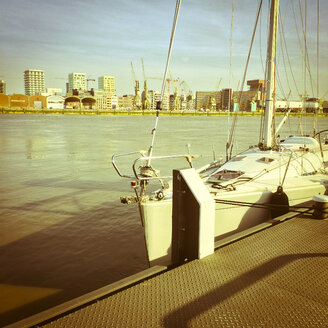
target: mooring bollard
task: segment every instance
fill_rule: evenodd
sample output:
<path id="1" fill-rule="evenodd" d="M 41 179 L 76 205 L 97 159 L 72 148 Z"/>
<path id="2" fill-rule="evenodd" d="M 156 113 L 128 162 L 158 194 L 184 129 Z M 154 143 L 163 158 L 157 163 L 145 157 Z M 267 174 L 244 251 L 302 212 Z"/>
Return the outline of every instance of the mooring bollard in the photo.
<path id="1" fill-rule="evenodd" d="M 324 195 L 315 195 L 314 197 L 313 195 L 314 207 L 313 218 L 318 219 L 324 219 L 328 218 L 328 196 Z"/>

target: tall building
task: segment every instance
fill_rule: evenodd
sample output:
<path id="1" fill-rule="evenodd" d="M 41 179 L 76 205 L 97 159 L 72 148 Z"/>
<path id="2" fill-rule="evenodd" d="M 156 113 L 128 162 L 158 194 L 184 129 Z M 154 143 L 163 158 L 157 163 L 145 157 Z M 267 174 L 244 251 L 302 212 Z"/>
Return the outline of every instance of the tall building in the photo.
<path id="1" fill-rule="evenodd" d="M 111 96 L 115 96 L 116 93 L 115 88 L 115 77 L 113 76 L 102 76 L 98 78 L 98 89 L 103 90 L 108 94 Z"/>
<path id="2" fill-rule="evenodd" d="M 84 73 L 77 73 L 73 72 L 75 73 L 70 73 L 68 76 L 68 93 L 72 93 L 73 90 L 84 91 L 82 92 L 86 91 L 86 74 Z"/>
<path id="3" fill-rule="evenodd" d="M 40 70 L 30 69 L 24 71 L 24 76 L 25 94 L 29 96 L 31 95 L 40 94 L 44 92 L 45 90 L 45 83 L 44 70 Z"/>
<path id="4" fill-rule="evenodd" d="M 0 80 L 0 93 L 6 94 L 6 82 L 5 84 L 4 80 Z"/>

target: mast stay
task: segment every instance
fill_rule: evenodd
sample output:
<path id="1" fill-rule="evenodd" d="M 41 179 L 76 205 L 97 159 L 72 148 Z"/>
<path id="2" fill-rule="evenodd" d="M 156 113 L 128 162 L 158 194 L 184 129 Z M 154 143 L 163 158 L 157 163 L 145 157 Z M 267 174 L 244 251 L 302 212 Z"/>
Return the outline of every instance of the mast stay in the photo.
<path id="1" fill-rule="evenodd" d="M 241 102 L 242 94 L 245 82 L 248 66 L 253 45 L 258 22 L 259 20 L 262 4 L 262 0 L 259 0 L 259 3 L 257 11 L 256 19 L 253 31 L 252 36 L 250 47 L 246 63 L 242 82 L 241 87 L 239 93 L 238 102 L 240 103 Z M 232 143 L 236 126 L 237 120 L 238 115 L 235 115 L 233 120 L 232 127 L 231 126 L 229 137 L 226 144 L 226 159 L 227 161 L 231 158 L 232 154 L 233 143 Z"/>

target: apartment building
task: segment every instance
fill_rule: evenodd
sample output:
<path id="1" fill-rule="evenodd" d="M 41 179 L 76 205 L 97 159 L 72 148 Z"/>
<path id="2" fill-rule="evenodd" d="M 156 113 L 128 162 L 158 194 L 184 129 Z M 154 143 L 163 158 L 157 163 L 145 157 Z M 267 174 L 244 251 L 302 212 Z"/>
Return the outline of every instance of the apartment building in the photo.
<path id="1" fill-rule="evenodd" d="M 45 90 L 45 79 L 44 70 L 29 69 L 24 71 L 24 78 L 25 94 L 29 96 L 43 93 Z"/>
<path id="2" fill-rule="evenodd" d="M 112 97 L 116 95 L 115 84 L 115 77 L 113 76 L 100 76 L 102 77 L 98 77 L 98 89 L 103 90 Z"/>
<path id="3" fill-rule="evenodd" d="M 150 109 L 155 110 L 156 110 L 158 100 L 159 102 L 161 93 L 159 91 L 149 90 L 148 95 L 150 103 Z M 162 110 L 169 110 L 169 95 L 168 93 L 164 93 L 162 103 Z"/>
<path id="4" fill-rule="evenodd" d="M 68 93 L 72 93 L 74 89 L 75 90 L 82 91 L 82 92 L 86 91 L 86 74 L 84 73 L 77 73 L 73 72 L 68 75 Z"/>

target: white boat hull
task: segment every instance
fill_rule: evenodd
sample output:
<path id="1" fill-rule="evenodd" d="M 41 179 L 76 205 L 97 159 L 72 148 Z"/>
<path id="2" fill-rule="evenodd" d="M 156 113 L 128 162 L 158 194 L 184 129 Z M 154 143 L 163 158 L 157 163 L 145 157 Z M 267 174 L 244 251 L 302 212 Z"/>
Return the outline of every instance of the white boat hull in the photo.
<path id="1" fill-rule="evenodd" d="M 267 178 L 261 178 L 241 185 L 232 191 L 224 191 L 213 188 L 210 183 L 205 183 L 216 202 L 215 209 L 215 218 L 214 239 L 218 240 L 252 227 L 271 219 L 271 210 L 267 207 L 259 207 L 224 204 L 224 201 L 231 201 L 240 203 L 265 204 L 269 204 L 273 193 L 276 192 L 282 172 L 286 169 L 286 161 L 282 161 L 282 165 L 267 173 Z M 150 265 L 172 265 L 172 198 L 160 200 L 149 200 L 145 201 L 140 204 L 142 213 L 145 231 L 145 237 Z M 288 176 L 284 182 L 283 190 L 287 196 L 290 206 L 295 206 L 311 200 L 314 195 L 325 194 L 328 189 L 328 176 L 324 173 L 297 175 L 300 173 L 293 170 L 293 166 L 298 166 L 300 159 L 296 159 L 291 165 L 289 171 L 291 176 Z M 311 153 L 307 153 L 308 158 L 312 161 L 308 161 L 306 156 L 302 156 L 303 168 L 307 165 L 310 173 L 313 168 L 313 163 L 318 162 L 315 166 L 319 166 L 322 162 L 318 161 L 318 155 Z M 252 152 L 250 157 L 254 155 Z"/>

